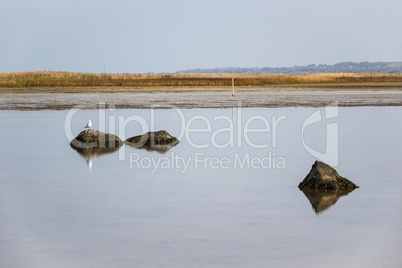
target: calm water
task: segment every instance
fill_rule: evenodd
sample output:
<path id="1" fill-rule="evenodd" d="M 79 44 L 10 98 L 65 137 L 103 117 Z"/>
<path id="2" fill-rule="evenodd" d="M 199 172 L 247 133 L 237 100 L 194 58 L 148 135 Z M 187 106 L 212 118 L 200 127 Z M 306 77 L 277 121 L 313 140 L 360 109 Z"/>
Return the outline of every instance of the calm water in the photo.
<path id="1" fill-rule="evenodd" d="M 337 124 L 339 131 L 339 163 L 336 168 L 340 174 L 356 183 L 360 188 L 341 198 L 332 206 L 317 214 L 307 198 L 296 186 L 308 173 L 316 158 L 307 151 L 302 141 L 302 127 L 306 119 L 319 109 L 313 108 L 212 109 L 168 110 L 157 110 L 153 117 L 150 110 L 121 110 L 107 111 L 104 115 L 95 110 L 77 111 L 69 120 L 68 111 L 0 111 L 0 217 L 0 267 L 296 267 L 402 267 L 402 145 L 401 141 L 402 121 L 402 107 L 356 107 L 352 108 L 339 108 L 339 116 L 307 126 L 304 132 L 305 145 L 324 153 L 327 134 L 327 124 Z M 88 119 L 92 120 L 95 129 L 104 129 L 125 138 L 142 134 L 141 124 L 151 126 L 152 117 L 155 130 L 164 129 L 182 141 L 164 153 L 123 146 L 119 151 L 91 159 L 81 155 L 69 146 L 69 139 L 80 132 Z M 250 132 L 245 136 L 244 129 L 262 129 L 268 127 L 270 131 Z"/>

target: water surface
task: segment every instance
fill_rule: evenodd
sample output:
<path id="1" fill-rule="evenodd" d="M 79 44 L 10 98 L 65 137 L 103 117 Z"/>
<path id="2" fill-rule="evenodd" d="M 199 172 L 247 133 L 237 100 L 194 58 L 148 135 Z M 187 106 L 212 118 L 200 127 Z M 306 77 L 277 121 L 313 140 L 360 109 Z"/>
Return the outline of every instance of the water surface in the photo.
<path id="1" fill-rule="evenodd" d="M 211 132 L 191 133 L 183 137 L 178 145 L 163 153 L 124 146 L 118 151 L 91 159 L 92 169 L 88 168 L 88 160 L 70 147 L 65 126 L 67 111 L 0 111 L 0 139 L 2 143 L 0 153 L 0 266 L 5 267 L 285 267 L 400 267 L 402 263 L 402 184 L 401 107 L 357 107 L 339 109 L 339 116 L 313 125 L 305 129 L 305 141 L 310 147 L 325 151 L 326 123 L 339 123 L 339 163 L 336 168 L 340 174 L 356 183 L 360 188 L 341 198 L 332 206 L 317 214 L 304 194 L 296 186 L 307 175 L 316 158 L 303 147 L 301 135 L 302 124 L 317 108 L 275 108 L 233 109 L 234 146 L 223 146 L 228 140 L 230 132 L 221 132 L 214 137 L 217 144 L 225 148 L 217 148 L 211 144 L 212 132 L 231 126 L 232 109 L 198 109 L 182 110 L 186 123 L 196 116 L 205 116 L 211 124 Z M 127 124 L 124 133 L 119 133 L 119 116 L 123 119 L 135 115 L 151 123 L 151 110 L 107 110 L 105 129 L 124 138 L 142 134 L 140 123 L 134 121 Z M 248 145 L 243 135 L 246 122 L 254 116 L 265 117 L 272 128 L 273 118 L 286 117 L 278 123 L 275 140 L 272 132 L 250 133 L 249 141 L 255 145 L 269 144 L 264 149 Z M 156 110 L 155 115 L 155 130 L 164 129 L 176 137 L 181 135 L 180 115 L 175 110 Z M 77 135 L 90 118 L 97 130 L 101 124 L 98 110 L 78 111 L 71 120 L 71 134 Z M 237 157 L 244 159 L 248 153 L 250 158 L 262 159 L 271 157 L 271 166 L 266 162 L 261 166 L 234 166 Z M 202 158 L 229 158 L 229 165 L 217 168 Z M 170 167 L 155 169 L 147 164 L 151 159 L 170 162 Z M 175 157 L 191 160 L 187 170 L 173 164 Z M 204 120 L 193 120 L 189 128 L 208 128 Z M 249 123 L 250 128 L 264 128 L 263 121 L 256 120 Z M 274 160 L 284 159 L 285 167 L 272 164 Z M 193 144 L 202 145 L 210 145 L 206 148 L 195 148 Z M 134 159 L 144 159 L 142 164 L 137 165 Z M 202 159 L 195 165 L 195 158 Z"/>

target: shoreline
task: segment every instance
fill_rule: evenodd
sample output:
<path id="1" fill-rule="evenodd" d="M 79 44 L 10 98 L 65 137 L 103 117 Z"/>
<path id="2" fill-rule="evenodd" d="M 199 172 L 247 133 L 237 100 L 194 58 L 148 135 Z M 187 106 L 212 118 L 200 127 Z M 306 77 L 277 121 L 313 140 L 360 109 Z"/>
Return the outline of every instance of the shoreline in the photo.
<path id="1" fill-rule="evenodd" d="M 163 86 L 135 87 L 113 86 L 75 86 L 73 87 L 69 86 L 63 87 L 57 86 L 53 87 L 49 86 L 47 87 L 22 87 L 18 88 L 6 87 L 0 87 L 0 95 L 13 93 L 18 94 L 31 93 L 29 94 L 42 93 L 47 93 L 51 94 L 56 93 L 137 93 L 175 93 L 180 92 L 184 93 L 199 92 L 228 92 L 232 90 L 232 88 L 227 86 L 212 86 L 198 87 L 176 86 Z M 402 82 L 381 82 L 377 83 L 370 82 L 366 83 L 318 83 L 296 84 L 285 84 L 258 86 L 235 86 L 235 92 L 249 92 L 272 91 L 392 91 L 402 91 Z"/>
<path id="2" fill-rule="evenodd" d="M 74 108 L 88 110 L 95 110 L 101 107 L 108 109 L 155 109 L 232 108 L 272 108 L 295 107 L 323 107 L 332 104 L 342 107 L 402 106 L 402 89 L 396 89 L 367 88 L 361 89 L 356 88 L 352 90 L 347 89 L 337 90 L 317 87 L 312 90 L 291 88 L 286 90 L 278 89 L 237 90 L 233 98 L 230 90 L 226 88 L 219 91 L 212 88 L 203 88 L 198 91 L 190 91 L 174 92 L 170 90 L 153 92 L 108 92 L 57 92 L 7 93 L 0 94 L 0 110 L 36 111 L 41 110 L 68 110 Z"/>

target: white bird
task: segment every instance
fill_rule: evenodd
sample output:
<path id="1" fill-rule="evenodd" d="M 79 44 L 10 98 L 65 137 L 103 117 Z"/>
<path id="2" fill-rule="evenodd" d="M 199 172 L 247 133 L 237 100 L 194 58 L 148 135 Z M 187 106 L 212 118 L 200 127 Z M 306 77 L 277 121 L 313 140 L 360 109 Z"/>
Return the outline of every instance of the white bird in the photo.
<path id="1" fill-rule="evenodd" d="M 89 120 L 88 124 L 84 127 L 86 128 L 91 128 L 92 124 L 91 120 Z"/>

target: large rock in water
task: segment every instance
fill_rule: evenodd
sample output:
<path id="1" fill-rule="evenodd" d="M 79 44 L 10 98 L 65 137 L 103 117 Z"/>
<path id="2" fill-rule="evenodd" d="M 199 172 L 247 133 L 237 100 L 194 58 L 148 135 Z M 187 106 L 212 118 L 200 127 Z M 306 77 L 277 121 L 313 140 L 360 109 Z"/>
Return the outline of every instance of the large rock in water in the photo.
<path id="1" fill-rule="evenodd" d="M 167 131 L 162 130 L 155 132 L 148 132 L 142 135 L 132 137 L 127 139 L 125 143 L 131 146 L 138 148 L 143 148 L 149 150 L 154 150 L 162 152 L 165 152 L 171 148 L 179 143 L 179 140 L 175 137 L 171 136 Z"/>
<path id="2" fill-rule="evenodd" d="M 115 135 L 95 130 L 89 129 L 81 132 L 76 138 L 71 141 L 70 145 L 75 149 L 96 149 L 115 148 L 119 148 L 123 145 L 123 141 Z"/>
<path id="3" fill-rule="evenodd" d="M 309 200 L 314 210 L 317 214 L 320 213 L 336 203 L 339 199 L 341 197 L 348 194 L 358 187 L 354 183 L 339 175 L 336 170 L 324 163 L 317 160 L 312 167 L 309 174 L 306 177 L 298 186 L 300 190 L 304 193 Z"/>
<path id="4" fill-rule="evenodd" d="M 315 161 L 309 173 L 302 182 L 298 186 L 300 190 L 306 189 L 313 190 L 322 190 L 326 191 L 337 190 L 353 190 L 359 187 L 352 182 L 345 178 L 339 175 L 337 171 L 333 168 L 324 163 L 319 161 Z"/>

